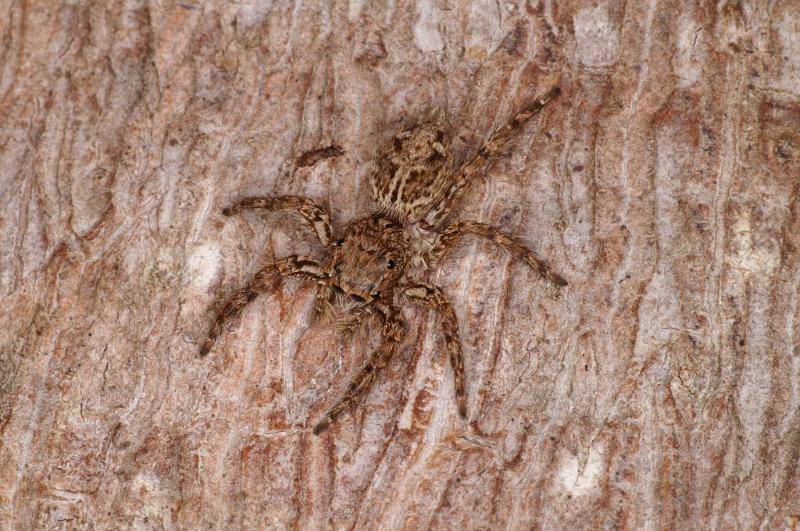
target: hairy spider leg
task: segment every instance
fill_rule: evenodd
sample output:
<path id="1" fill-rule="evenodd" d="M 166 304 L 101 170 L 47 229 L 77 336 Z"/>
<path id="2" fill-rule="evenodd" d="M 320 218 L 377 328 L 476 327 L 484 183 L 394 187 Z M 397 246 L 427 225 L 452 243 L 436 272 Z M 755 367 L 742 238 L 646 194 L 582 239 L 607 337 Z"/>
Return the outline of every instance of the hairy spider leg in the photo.
<path id="1" fill-rule="evenodd" d="M 427 214 L 424 221 L 427 226 L 434 228 L 439 227 L 453 211 L 469 185 L 483 172 L 491 161 L 507 154 L 516 143 L 524 126 L 550 101 L 560 94 L 560 88 L 556 85 L 541 97 L 521 111 L 506 125 L 494 132 L 473 158 L 463 164 L 454 174 L 454 181 L 445 194 L 444 198 Z"/>
<path id="2" fill-rule="evenodd" d="M 366 393 L 373 383 L 379 371 L 385 367 L 394 355 L 402 337 L 404 326 L 399 310 L 394 307 L 378 302 L 373 303 L 384 319 L 381 342 L 378 348 L 372 352 L 368 361 L 360 370 L 356 377 L 351 381 L 345 394 L 322 418 L 313 429 L 313 433 L 317 435 L 324 431 L 328 426 L 342 411 L 348 407 L 360 396 Z"/>
<path id="3" fill-rule="evenodd" d="M 463 358 L 459 337 L 458 322 L 452 306 L 440 288 L 429 284 L 420 283 L 407 286 L 402 292 L 414 303 L 435 310 L 441 317 L 441 322 L 446 348 L 454 374 L 455 390 L 459 414 L 465 420 L 467 415 L 466 406 L 466 397 Z"/>
<path id="4" fill-rule="evenodd" d="M 200 349 L 200 357 L 205 356 L 210 351 L 223 329 L 226 322 L 240 315 L 246 305 L 255 299 L 258 294 L 278 289 L 282 277 L 295 276 L 307 278 L 325 284 L 329 279 L 324 273 L 319 263 L 313 258 L 306 256 L 292 255 L 268 265 L 257 272 L 246 286 L 239 289 L 230 297 L 226 301 L 219 311 L 206 339 Z"/>
<path id="5" fill-rule="evenodd" d="M 460 221 L 449 226 L 441 232 L 429 253 L 429 263 L 433 264 L 441 261 L 450 253 L 465 235 L 473 235 L 482 237 L 507 250 L 515 257 L 520 259 L 546 279 L 558 286 L 567 286 L 567 281 L 561 276 L 552 270 L 547 263 L 518 239 L 505 233 L 496 227 L 483 223 L 472 221 Z"/>
<path id="6" fill-rule="evenodd" d="M 312 199 L 300 196 L 288 195 L 284 196 L 251 197 L 244 198 L 232 205 L 223 209 L 223 215 L 231 216 L 247 210 L 296 210 L 305 220 L 316 235 L 320 243 L 326 247 L 332 238 L 332 228 L 329 214 Z"/>

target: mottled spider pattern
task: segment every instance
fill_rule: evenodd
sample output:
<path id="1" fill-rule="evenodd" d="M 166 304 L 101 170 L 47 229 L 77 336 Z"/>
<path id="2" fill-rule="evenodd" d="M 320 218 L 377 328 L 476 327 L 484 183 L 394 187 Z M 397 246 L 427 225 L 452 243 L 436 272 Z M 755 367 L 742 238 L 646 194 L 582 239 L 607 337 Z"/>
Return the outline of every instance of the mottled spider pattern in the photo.
<path id="1" fill-rule="evenodd" d="M 294 255 L 279 259 L 260 269 L 247 284 L 222 303 L 200 352 L 202 357 L 210 351 L 229 320 L 236 317 L 258 294 L 278 289 L 283 278 L 292 276 L 316 283 L 319 287 L 315 307 L 316 315 L 330 315 L 334 306 L 345 307 L 344 327 L 348 329 L 374 316 L 381 320 L 381 341 L 342 395 L 313 428 L 318 435 L 345 409 L 368 390 L 379 372 L 392 358 L 403 336 L 404 324 L 396 301 L 404 299 L 439 312 L 447 353 L 454 372 L 455 390 L 459 414 L 466 419 L 466 402 L 463 361 L 455 312 L 440 287 L 411 278 L 425 278 L 466 235 L 482 236 L 510 252 L 558 287 L 568 283 L 519 240 L 492 226 L 474 221 L 447 222 L 468 185 L 483 173 L 492 160 L 509 152 L 524 125 L 561 91 L 555 86 L 525 108 L 506 125 L 494 132 L 473 157 L 461 164 L 455 164 L 451 148 L 451 135 L 442 112 L 435 112 L 426 120 L 397 134 L 379 150 L 371 177 L 374 208 L 368 214 L 349 223 L 339 237 L 335 237 L 329 214 L 312 199 L 295 196 L 253 197 L 243 199 L 222 211 L 224 215 L 231 216 L 247 210 L 285 210 L 298 212 L 328 252 L 324 258 Z"/>

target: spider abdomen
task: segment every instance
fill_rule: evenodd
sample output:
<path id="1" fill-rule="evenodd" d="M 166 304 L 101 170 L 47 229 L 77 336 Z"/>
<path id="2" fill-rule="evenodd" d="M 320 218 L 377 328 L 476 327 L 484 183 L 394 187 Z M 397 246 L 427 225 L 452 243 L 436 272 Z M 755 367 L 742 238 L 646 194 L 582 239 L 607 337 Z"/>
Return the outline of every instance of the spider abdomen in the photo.
<path id="1" fill-rule="evenodd" d="M 435 113 L 430 120 L 403 131 L 391 138 L 380 150 L 375 170 L 372 177 L 373 199 L 379 209 L 407 223 L 414 223 L 423 219 L 430 210 L 442 201 L 451 183 L 448 177 L 452 162 L 452 158 L 447 127 L 442 113 Z"/>

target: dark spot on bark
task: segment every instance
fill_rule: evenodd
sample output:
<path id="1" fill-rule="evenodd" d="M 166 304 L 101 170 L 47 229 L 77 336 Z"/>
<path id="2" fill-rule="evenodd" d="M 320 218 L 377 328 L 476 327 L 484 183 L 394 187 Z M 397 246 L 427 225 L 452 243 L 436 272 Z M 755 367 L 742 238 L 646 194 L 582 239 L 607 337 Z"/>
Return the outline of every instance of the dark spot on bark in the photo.
<path id="1" fill-rule="evenodd" d="M 793 157 L 793 144 L 791 139 L 785 137 L 777 140 L 775 149 L 775 153 L 777 157 L 781 160 L 785 162 L 791 160 Z"/>
<path id="2" fill-rule="evenodd" d="M 534 4 L 529 0 L 526 3 L 526 12 L 530 15 L 539 16 L 543 16 L 543 7 L 539 5 L 539 3 Z"/>
<path id="3" fill-rule="evenodd" d="M 517 53 L 520 46 L 524 41 L 526 34 L 525 28 L 522 22 L 519 22 L 511 32 L 506 35 L 500 47 L 505 50 L 508 54 L 513 55 Z"/>
<path id="4" fill-rule="evenodd" d="M 344 152 L 343 148 L 337 145 L 333 144 L 332 145 L 325 147 L 305 152 L 297 159 L 296 164 L 297 167 L 304 167 L 313 166 L 321 160 L 341 156 Z"/>

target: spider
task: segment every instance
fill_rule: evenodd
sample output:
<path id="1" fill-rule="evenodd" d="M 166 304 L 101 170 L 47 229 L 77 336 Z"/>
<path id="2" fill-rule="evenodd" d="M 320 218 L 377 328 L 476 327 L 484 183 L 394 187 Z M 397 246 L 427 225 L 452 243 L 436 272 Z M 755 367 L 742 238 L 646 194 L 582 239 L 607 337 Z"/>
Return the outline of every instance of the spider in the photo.
<path id="1" fill-rule="evenodd" d="M 288 210 L 298 212 L 328 252 L 324 259 L 295 255 L 279 259 L 260 269 L 246 285 L 221 304 L 200 353 L 203 357 L 211 350 L 227 321 L 238 316 L 258 294 L 277 289 L 284 277 L 295 276 L 318 284 L 314 315 L 330 314 L 334 306 L 345 307 L 344 327 L 348 329 L 374 316 L 380 319 L 382 331 L 379 344 L 339 399 L 315 425 L 313 432 L 318 435 L 343 411 L 370 388 L 376 377 L 394 355 L 403 336 L 404 324 L 395 300 L 397 293 L 416 304 L 439 312 L 447 352 L 454 374 L 456 400 L 460 417 L 467 418 L 463 361 L 455 312 L 440 287 L 411 279 L 411 271 L 423 273 L 440 263 L 467 234 L 482 237 L 507 250 L 557 286 L 566 286 L 567 282 L 519 240 L 490 225 L 474 221 L 460 221 L 446 225 L 447 220 L 470 183 L 484 172 L 491 161 L 509 152 L 524 125 L 561 91 L 556 85 L 516 115 L 508 124 L 494 132 L 472 158 L 461 164 L 454 163 L 447 126 L 442 112 L 434 112 L 425 121 L 398 133 L 380 149 L 371 178 L 374 208 L 366 215 L 350 222 L 339 237 L 334 236 L 329 214 L 313 199 L 297 196 L 247 197 L 224 209 L 223 214 L 228 217 L 249 210 Z"/>

